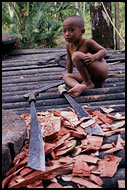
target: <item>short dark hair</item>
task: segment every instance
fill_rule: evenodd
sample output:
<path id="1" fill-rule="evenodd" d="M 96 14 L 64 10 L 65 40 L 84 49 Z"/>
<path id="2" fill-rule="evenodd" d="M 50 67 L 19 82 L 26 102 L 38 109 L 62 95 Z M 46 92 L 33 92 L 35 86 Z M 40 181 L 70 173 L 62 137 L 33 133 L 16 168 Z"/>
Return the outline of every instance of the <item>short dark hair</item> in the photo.
<path id="1" fill-rule="evenodd" d="M 74 16 L 71 16 L 65 19 L 65 20 L 68 19 L 73 18 L 77 20 L 80 27 L 83 28 L 85 27 L 84 19 L 80 16 L 76 15 L 72 15 Z"/>

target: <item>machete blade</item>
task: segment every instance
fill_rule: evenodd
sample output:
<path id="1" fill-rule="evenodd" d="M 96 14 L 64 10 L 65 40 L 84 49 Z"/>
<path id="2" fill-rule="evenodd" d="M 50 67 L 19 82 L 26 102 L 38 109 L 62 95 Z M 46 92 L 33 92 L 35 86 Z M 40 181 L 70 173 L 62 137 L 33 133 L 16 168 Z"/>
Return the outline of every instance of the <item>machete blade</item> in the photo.
<path id="1" fill-rule="evenodd" d="M 29 148 L 28 165 L 30 167 L 37 170 L 45 171 L 45 160 L 44 143 L 43 138 L 42 138 L 40 125 L 38 121 L 35 107 L 35 102 L 33 101 L 31 101 L 30 106 L 31 120 L 30 137 Z"/>
<path id="2" fill-rule="evenodd" d="M 79 104 L 65 91 L 64 90 L 63 94 L 70 104 L 75 111 L 79 119 L 83 118 L 81 117 L 86 117 L 90 115 L 85 109 L 80 106 L 80 104 Z M 87 133 L 100 136 L 104 136 L 104 134 L 102 130 L 98 124 L 95 124 L 94 127 L 90 127 L 90 126 L 85 128 L 85 130 Z M 91 120 L 94 120 L 92 117 Z"/>

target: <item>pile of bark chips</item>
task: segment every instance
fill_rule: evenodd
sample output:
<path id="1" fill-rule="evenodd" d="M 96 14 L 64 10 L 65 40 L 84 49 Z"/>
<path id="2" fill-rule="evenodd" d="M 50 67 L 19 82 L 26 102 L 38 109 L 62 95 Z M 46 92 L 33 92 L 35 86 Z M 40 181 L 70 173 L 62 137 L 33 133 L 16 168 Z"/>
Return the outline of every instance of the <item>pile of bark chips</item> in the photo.
<path id="1" fill-rule="evenodd" d="M 90 110 L 86 110 L 90 113 L 90 117 L 85 117 L 80 120 L 78 120 L 77 116 L 73 110 L 69 111 L 60 111 L 53 109 L 52 112 L 38 112 L 37 114 L 39 123 L 40 123 L 42 134 L 45 144 L 46 166 L 46 171 L 40 171 L 27 167 L 29 146 L 30 126 L 30 114 L 28 113 L 22 114 L 21 117 L 26 122 L 27 126 L 27 136 L 25 141 L 25 145 L 20 153 L 16 155 L 13 161 L 12 167 L 6 172 L 2 184 L 3 188 L 60 188 L 79 188 L 83 187 L 88 188 L 105 188 L 110 179 L 114 179 L 114 176 L 116 176 L 115 187 L 121 188 L 125 188 L 125 178 L 124 173 L 121 175 L 117 175 L 119 166 L 122 160 L 122 156 L 116 156 L 115 153 L 124 150 L 125 142 L 122 136 L 125 132 L 125 116 L 117 112 L 114 116 L 111 112 L 114 110 L 111 108 L 107 109 L 102 106 L 103 113 L 97 110 L 93 112 Z M 95 120 L 97 124 L 98 123 L 102 129 L 104 133 L 104 137 L 100 136 L 94 136 L 86 133 L 85 128 L 89 126 L 93 127 L 95 123 L 91 124 L 89 121 L 92 116 Z M 116 142 L 104 143 L 104 138 L 110 137 L 115 134 L 117 134 Z M 104 156 L 100 158 L 102 152 Z"/>

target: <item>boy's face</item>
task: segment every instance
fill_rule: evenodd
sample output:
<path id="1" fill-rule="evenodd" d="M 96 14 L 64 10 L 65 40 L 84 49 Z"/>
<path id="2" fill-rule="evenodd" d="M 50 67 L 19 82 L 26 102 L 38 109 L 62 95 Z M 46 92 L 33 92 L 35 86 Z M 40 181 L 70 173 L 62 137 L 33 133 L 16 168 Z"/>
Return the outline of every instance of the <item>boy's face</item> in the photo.
<path id="1" fill-rule="evenodd" d="M 78 23 L 76 19 L 73 18 L 69 19 L 71 18 L 67 19 L 64 21 L 63 26 L 64 37 L 67 42 L 72 43 L 78 42 L 81 38 L 85 31 L 85 29 L 81 28 Z"/>

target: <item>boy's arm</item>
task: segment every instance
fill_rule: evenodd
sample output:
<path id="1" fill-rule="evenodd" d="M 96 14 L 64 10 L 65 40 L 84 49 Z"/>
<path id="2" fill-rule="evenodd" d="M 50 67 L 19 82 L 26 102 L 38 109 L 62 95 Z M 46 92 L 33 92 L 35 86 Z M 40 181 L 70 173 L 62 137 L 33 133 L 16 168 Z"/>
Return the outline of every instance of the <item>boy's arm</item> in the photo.
<path id="1" fill-rule="evenodd" d="M 103 47 L 93 40 L 91 38 L 88 43 L 88 49 L 90 49 L 95 52 L 93 55 L 95 60 L 99 60 L 106 56 L 107 52 L 104 47 Z"/>
<path id="2" fill-rule="evenodd" d="M 67 51 L 67 67 L 68 73 L 72 73 L 73 71 L 73 64 L 71 58 L 71 56 L 69 50 L 69 45 L 68 44 L 66 45 Z"/>

